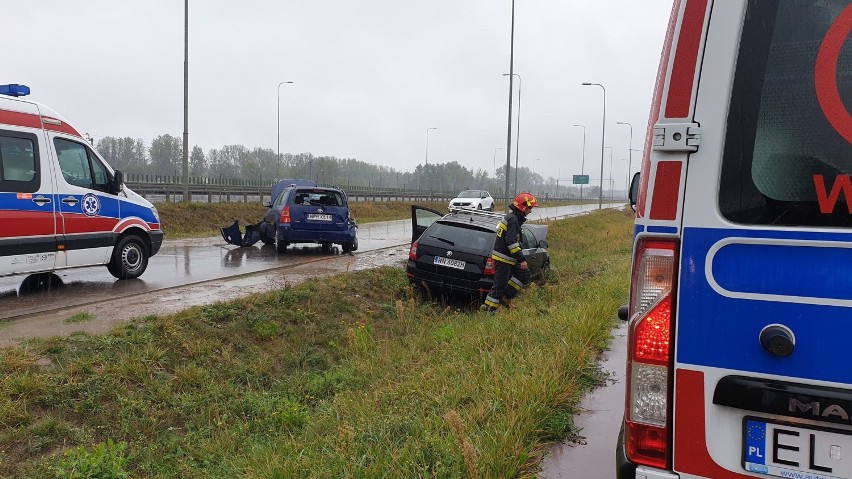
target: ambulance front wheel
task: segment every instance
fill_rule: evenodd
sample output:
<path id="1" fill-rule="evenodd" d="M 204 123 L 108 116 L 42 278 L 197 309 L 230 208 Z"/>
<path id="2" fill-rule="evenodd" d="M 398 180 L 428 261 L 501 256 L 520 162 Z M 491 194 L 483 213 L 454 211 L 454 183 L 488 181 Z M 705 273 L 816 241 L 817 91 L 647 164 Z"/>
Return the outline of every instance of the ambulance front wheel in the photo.
<path id="1" fill-rule="evenodd" d="M 115 277 L 119 279 L 131 279 L 139 277 L 146 269 L 148 262 L 148 250 L 143 240 L 133 234 L 122 238 L 115 247 L 111 261 L 107 266 L 110 273 Z"/>

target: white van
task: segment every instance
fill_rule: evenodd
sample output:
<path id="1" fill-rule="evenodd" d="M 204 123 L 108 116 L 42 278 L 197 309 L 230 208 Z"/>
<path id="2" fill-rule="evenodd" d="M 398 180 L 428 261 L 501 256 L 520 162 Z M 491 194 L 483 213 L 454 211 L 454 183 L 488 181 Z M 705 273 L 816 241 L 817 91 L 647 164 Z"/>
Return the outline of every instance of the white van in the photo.
<path id="1" fill-rule="evenodd" d="M 0 276 L 24 273 L 40 273 L 81 266 L 106 265 L 110 273 L 120 279 L 136 278 L 145 271 L 149 258 L 159 250 L 163 239 L 158 213 L 151 203 L 124 186 L 122 173 L 111 168 L 64 118 L 46 106 L 20 98 L 29 94 L 29 88 L 21 85 L 1 85 L 0 90 Z"/>
<path id="2" fill-rule="evenodd" d="M 636 216 L 629 308 L 621 316 L 629 321 L 626 404 L 623 431 L 615 452 L 619 478 L 653 479 L 786 477 L 791 478 L 852 478 L 852 162 L 852 2 L 848 0 L 675 0 L 660 66 L 636 200 Z"/>

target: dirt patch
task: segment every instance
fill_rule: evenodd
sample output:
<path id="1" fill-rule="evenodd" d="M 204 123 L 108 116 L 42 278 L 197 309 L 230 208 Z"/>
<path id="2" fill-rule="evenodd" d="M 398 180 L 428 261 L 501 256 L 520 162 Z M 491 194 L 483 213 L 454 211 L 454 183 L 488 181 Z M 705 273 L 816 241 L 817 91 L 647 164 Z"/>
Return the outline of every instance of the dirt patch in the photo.
<path id="1" fill-rule="evenodd" d="M 43 338 L 69 335 L 75 332 L 84 332 L 92 334 L 105 334 L 121 322 L 137 317 L 171 314 L 191 307 L 236 299 L 247 295 L 280 289 L 288 285 L 339 273 L 395 265 L 403 266 L 408 250 L 406 245 L 351 255 L 340 255 L 322 261 L 271 270 L 229 278 L 156 291 L 81 307 L 70 307 L 63 310 L 40 314 L 0 324 L 0 348 L 15 345 L 28 338 Z M 78 323 L 66 323 L 67 318 L 82 312 L 91 314 L 91 320 Z"/>

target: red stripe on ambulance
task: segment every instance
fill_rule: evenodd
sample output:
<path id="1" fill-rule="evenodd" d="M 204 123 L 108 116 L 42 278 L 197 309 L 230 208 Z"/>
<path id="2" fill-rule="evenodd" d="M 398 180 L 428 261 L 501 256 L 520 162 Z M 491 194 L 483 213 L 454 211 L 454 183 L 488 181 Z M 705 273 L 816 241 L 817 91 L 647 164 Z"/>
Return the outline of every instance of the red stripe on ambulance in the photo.
<path id="1" fill-rule="evenodd" d="M 640 177 L 640 187 L 637 204 L 637 217 L 642 218 L 645 214 L 645 202 L 649 180 L 650 158 L 654 126 L 659 119 L 662 98 L 669 61 L 676 23 L 681 1 L 675 0 L 670 16 L 660 61 L 660 66 L 657 75 L 651 108 L 651 113 L 648 120 L 646 137 L 643 154 L 643 159 Z"/>
<path id="2" fill-rule="evenodd" d="M 0 210 L 0 222 L 3 226 L 0 230 L 0 237 L 4 238 L 17 237 L 54 235 L 56 231 L 54 220 L 54 213 L 51 211 L 45 212 L 20 210 L 22 211 Z"/>
<path id="3" fill-rule="evenodd" d="M 682 168 L 682 162 L 678 161 L 661 161 L 657 163 L 650 215 L 650 219 L 655 220 L 675 220 L 677 216 L 680 188 L 680 184 Z"/>
<path id="4" fill-rule="evenodd" d="M 705 411 L 704 374 L 698 371 L 678 369 L 676 373 L 675 387 L 677 400 L 675 407 L 675 435 L 677 442 L 674 453 L 674 469 L 680 472 L 716 479 L 748 479 L 753 477 L 737 473 L 723 468 L 716 463 L 709 454 L 705 437 Z"/>
<path id="5" fill-rule="evenodd" d="M 25 127 L 30 128 L 42 128 L 41 118 L 37 115 L 7 110 L 0 110 L 0 124 Z"/>
<path id="6" fill-rule="evenodd" d="M 707 0 L 690 0 L 686 6 L 680 30 L 674 63 L 672 69 L 666 106 L 666 118 L 685 118 L 689 117 L 694 88 L 694 82 L 701 39 L 707 12 Z"/>

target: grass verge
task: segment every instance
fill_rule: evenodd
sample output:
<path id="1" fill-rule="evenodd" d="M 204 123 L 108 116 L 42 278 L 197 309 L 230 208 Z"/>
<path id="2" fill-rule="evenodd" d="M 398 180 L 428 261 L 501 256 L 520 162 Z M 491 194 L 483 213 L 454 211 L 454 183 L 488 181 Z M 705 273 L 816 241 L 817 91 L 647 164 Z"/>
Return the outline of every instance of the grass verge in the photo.
<path id="1" fill-rule="evenodd" d="M 531 286 L 512 310 L 492 315 L 420 301 L 399 267 L 344 274 L 234 301 L 194 308 L 172 316 L 136 318 L 106 336 L 77 335 L 33 342 L 0 351 L 0 478 L 223 478 L 456 477 L 461 478 L 534 477 L 545 444 L 573 432 L 571 418 L 583 393 L 599 384 L 597 355 L 608 344 L 616 310 L 626 297 L 632 219 L 625 212 L 606 210 L 587 216 L 553 223 L 549 233 L 554 271 L 548 284 Z"/>

